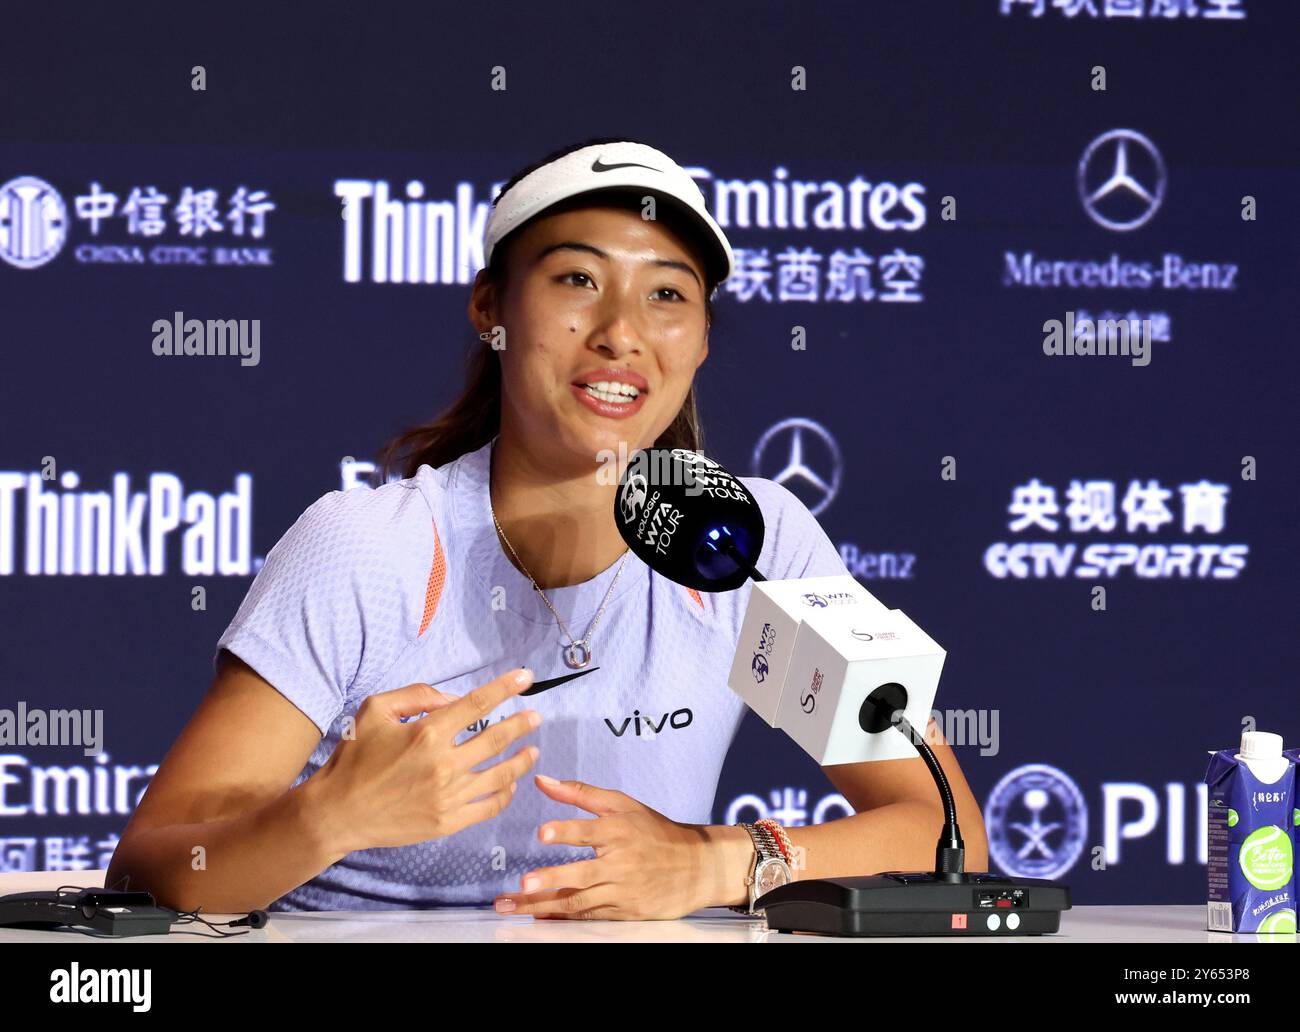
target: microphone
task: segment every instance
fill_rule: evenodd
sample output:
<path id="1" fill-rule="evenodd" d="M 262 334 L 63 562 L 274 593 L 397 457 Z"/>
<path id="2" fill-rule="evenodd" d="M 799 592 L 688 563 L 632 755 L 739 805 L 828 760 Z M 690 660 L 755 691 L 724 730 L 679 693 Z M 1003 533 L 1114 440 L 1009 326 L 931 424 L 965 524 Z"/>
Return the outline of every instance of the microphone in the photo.
<path id="1" fill-rule="evenodd" d="M 718 592 L 737 589 L 750 579 L 765 580 L 754 568 L 764 541 L 764 521 L 756 500 L 742 482 L 717 463 L 699 453 L 683 449 L 648 449 L 637 452 L 628 463 L 616 494 L 615 521 L 630 550 L 654 570 L 673 581 L 698 590 Z"/>
<path id="2" fill-rule="evenodd" d="M 920 753 L 943 801 L 944 819 L 932 872 L 793 881 L 770 890 L 754 903 L 765 912 L 769 928 L 852 936 L 883 935 L 1039 934 L 1059 931 L 1060 911 L 1070 908 L 1069 889 L 1048 880 L 1000 878 L 985 872 L 964 872 L 964 850 L 950 786 L 934 753 L 905 715 L 928 716 L 945 652 L 899 610 L 888 610 L 848 576 L 765 582 L 752 592 L 742 627 L 742 641 L 758 645 L 752 657 L 738 647 L 728 684 L 771 726 L 780 727 L 822 765 Z M 654 448 L 637 451 L 624 470 L 615 499 L 615 522 L 627 546 L 657 574 L 697 590 L 723 592 L 766 580 L 755 567 L 764 541 L 764 521 L 755 497 L 741 481 L 716 462 L 691 450 Z M 912 747 L 878 747 L 875 739 L 893 726 Z M 797 679 L 810 686 L 805 692 L 785 690 Z M 755 685 L 737 675 L 742 671 L 752 676 Z"/>
<path id="3" fill-rule="evenodd" d="M 848 575 L 769 583 L 755 567 L 764 540 L 765 524 L 758 502 L 742 481 L 712 459 L 691 450 L 652 448 L 635 452 L 622 475 L 615 505 L 615 522 L 627 546 L 654 571 L 689 588 L 717 592 L 737 589 L 750 579 L 765 582 L 752 596 L 742 627 L 742 640 L 758 642 L 752 658 L 738 650 L 729 684 L 770 726 L 781 727 L 821 764 L 912 756 L 912 745 L 902 742 L 880 754 L 874 748 L 864 752 L 860 733 L 870 724 L 897 725 L 909 701 L 908 693 L 872 695 L 855 704 L 851 737 L 839 732 L 848 718 L 837 719 L 841 683 L 827 683 L 824 672 L 838 664 L 848 671 L 851 663 L 922 654 L 927 662 L 909 669 L 913 681 L 937 680 L 944 652 L 901 613 L 888 610 Z M 801 659 L 817 669 L 817 700 L 784 691 L 791 671 L 802 669 Z M 917 688 L 910 708 L 916 720 L 928 715 L 933 692 Z M 817 712 L 812 731 L 793 715 Z M 734 675 L 752 670 L 752 684 Z M 865 646 L 879 637 L 892 645 Z M 896 644 L 901 638 L 914 646 L 909 650 Z M 876 634 L 854 629 L 869 626 Z"/>

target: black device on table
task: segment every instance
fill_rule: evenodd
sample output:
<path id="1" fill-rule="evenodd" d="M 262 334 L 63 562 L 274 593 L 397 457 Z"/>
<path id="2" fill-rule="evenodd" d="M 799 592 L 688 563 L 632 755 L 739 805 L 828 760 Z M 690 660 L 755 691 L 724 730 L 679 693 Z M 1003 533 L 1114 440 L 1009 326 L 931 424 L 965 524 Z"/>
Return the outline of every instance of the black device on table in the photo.
<path id="1" fill-rule="evenodd" d="M 943 803 L 945 819 L 936 848 L 933 872 L 889 872 L 877 875 L 796 881 L 776 887 L 759 898 L 754 905 L 764 910 L 769 928 L 785 932 L 803 931 L 842 936 L 925 936 L 1056 933 L 1062 911 L 1071 907 L 1069 887 L 1049 880 L 1001 877 L 987 872 L 964 871 L 964 846 L 957 821 L 955 803 L 943 769 L 926 742 L 901 714 L 902 700 L 895 697 L 902 686 L 892 684 L 875 689 L 862 704 L 858 722 L 866 733 L 881 733 L 894 726 L 909 739 L 927 765 Z"/>
<path id="2" fill-rule="evenodd" d="M 48 930 L 75 930 L 86 929 L 111 937 L 169 934 L 174 924 L 202 923 L 223 935 L 227 934 L 194 913 L 181 913 L 158 905 L 151 893 L 92 887 L 81 888 L 65 886 L 55 890 L 16 893 L 0 897 L 0 927 Z M 224 926 L 245 926 L 261 929 L 267 922 L 267 915 L 262 910 L 255 910 L 243 918 L 219 923 Z"/>

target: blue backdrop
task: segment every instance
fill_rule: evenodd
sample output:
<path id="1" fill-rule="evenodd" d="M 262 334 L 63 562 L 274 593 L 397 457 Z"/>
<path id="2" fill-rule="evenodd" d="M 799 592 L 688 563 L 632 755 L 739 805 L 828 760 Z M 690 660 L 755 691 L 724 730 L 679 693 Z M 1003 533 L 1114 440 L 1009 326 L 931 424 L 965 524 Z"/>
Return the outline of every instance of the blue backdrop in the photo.
<path id="1" fill-rule="evenodd" d="M 1297 491 L 1294 295 L 1300 255 L 1295 4 L 1245 0 L 974 0 L 948 3 L 476 6 L 471 10 L 211 10 L 7 16 L 0 112 L 0 580 L 0 707 L 101 709 L 104 749 L 0 743 L 0 870 L 103 867 L 138 795 L 211 680 L 211 651 L 267 550 L 314 498 L 362 479 L 378 447 L 400 426 L 426 419 L 454 397 L 471 332 L 464 310 L 495 185 L 554 148 L 593 136 L 626 134 L 664 149 L 693 172 L 737 251 L 739 272 L 720 295 L 710 354 L 698 377 L 709 452 L 739 473 L 779 478 L 811 507 L 857 577 L 889 607 L 903 609 L 949 651 L 936 705 L 986 816 L 997 870 L 1068 880 L 1078 902 L 1196 902 L 1204 897 L 1203 777 L 1208 751 L 1233 745 L 1244 725 L 1300 737 L 1294 682 Z M 713 811 L 719 823 L 767 812 L 791 825 L 836 818 L 847 809 L 810 759 L 751 715 L 728 760 Z M 178 317 L 256 322 L 257 358 L 156 356 L 155 323 Z M 1092 317 L 1148 322 L 1146 362 L 1124 355 L 1045 354 L 1046 323 Z M 376 261 L 377 211 L 413 226 L 396 263 Z"/>

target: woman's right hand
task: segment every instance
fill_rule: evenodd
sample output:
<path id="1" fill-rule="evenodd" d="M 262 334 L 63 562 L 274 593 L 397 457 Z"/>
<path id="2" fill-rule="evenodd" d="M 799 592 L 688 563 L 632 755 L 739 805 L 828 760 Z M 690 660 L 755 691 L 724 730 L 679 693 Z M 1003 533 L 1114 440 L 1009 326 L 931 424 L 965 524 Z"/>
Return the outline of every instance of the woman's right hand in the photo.
<path id="1" fill-rule="evenodd" d="M 359 849 L 402 846 L 446 836 L 499 814 L 512 800 L 516 781 L 535 764 L 539 750 L 533 745 L 480 771 L 473 770 L 540 725 L 541 715 L 528 709 L 489 725 L 459 746 L 452 742 L 467 727 L 487 718 L 495 707 L 532 685 L 532 673 L 517 668 L 458 698 L 421 682 L 367 697 L 356 712 L 355 737 L 342 739 L 324 766 L 303 787 L 316 783 L 319 808 L 335 850 L 342 855 Z M 402 723 L 401 718 L 427 713 L 423 718 Z"/>

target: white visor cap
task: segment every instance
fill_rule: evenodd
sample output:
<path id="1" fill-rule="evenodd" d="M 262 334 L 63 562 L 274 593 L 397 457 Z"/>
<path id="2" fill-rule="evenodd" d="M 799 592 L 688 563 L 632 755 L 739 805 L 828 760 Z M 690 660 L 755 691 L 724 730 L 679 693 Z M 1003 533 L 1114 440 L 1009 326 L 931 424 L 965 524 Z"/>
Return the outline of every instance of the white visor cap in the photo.
<path id="1" fill-rule="evenodd" d="M 484 242 L 485 263 L 490 263 L 496 245 L 514 230 L 557 203 L 582 194 L 605 191 L 624 193 L 639 190 L 648 192 L 698 224 L 702 240 L 712 253 L 705 256 L 706 268 L 716 283 L 726 279 L 733 271 L 734 255 L 726 236 L 706 208 L 704 196 L 690 175 L 663 152 L 644 144 L 625 141 L 583 147 L 534 170 L 513 185 L 493 206 L 486 224 Z"/>

